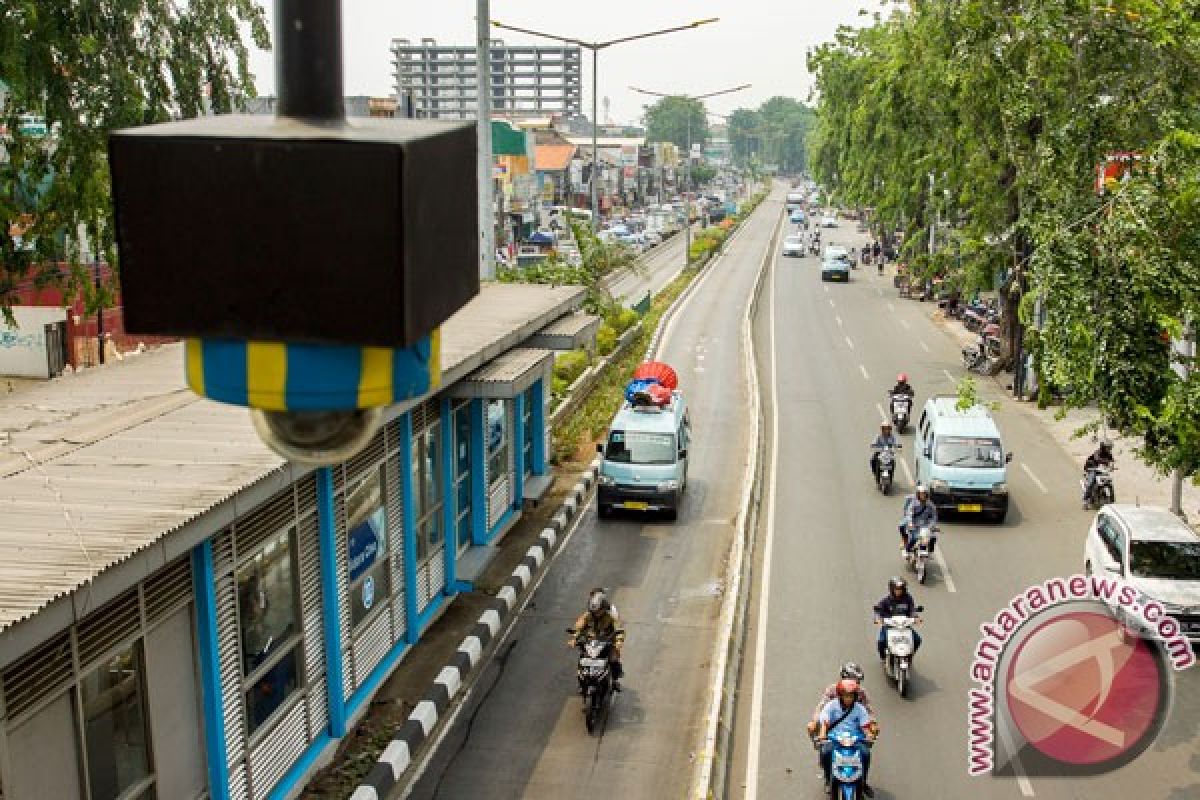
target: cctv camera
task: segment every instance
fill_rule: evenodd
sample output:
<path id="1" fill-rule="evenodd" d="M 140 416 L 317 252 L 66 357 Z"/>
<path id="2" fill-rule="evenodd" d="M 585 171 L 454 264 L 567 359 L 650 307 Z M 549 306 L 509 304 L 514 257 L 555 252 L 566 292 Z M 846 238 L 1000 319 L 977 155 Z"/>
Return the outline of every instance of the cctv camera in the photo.
<path id="1" fill-rule="evenodd" d="M 375 407 L 347 410 L 325 411 L 267 411 L 251 408 L 251 417 L 261 440 L 282 457 L 295 462 L 317 466 L 327 466 L 347 460 L 362 449 L 381 427 L 384 416 L 382 408 Z"/>

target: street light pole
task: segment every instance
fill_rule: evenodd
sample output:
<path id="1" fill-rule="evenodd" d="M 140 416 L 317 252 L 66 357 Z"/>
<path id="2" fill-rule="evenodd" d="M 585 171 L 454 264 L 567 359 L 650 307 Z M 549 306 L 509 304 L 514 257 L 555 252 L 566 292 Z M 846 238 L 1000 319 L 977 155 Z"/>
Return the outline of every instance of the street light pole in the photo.
<path id="1" fill-rule="evenodd" d="M 485 280 L 494 280 L 496 267 L 495 208 L 492 157 L 491 115 L 492 105 L 490 71 L 490 59 L 491 53 L 489 19 L 489 0 L 477 0 L 477 44 L 476 48 L 477 76 L 477 129 L 478 151 L 477 157 L 478 211 L 480 234 L 480 277 Z"/>
<path id="2" fill-rule="evenodd" d="M 707 24 L 717 22 L 719 18 L 707 18 L 682 25 L 605 41 L 595 41 L 591 42 L 516 26 L 491 19 L 491 25 L 503 29 L 575 45 L 591 51 L 593 56 L 592 127 L 592 148 L 591 203 L 592 209 L 591 228 L 594 233 L 598 226 L 599 211 L 598 200 L 598 171 L 599 167 L 598 152 L 598 54 L 601 49 L 641 39 L 692 29 Z"/>

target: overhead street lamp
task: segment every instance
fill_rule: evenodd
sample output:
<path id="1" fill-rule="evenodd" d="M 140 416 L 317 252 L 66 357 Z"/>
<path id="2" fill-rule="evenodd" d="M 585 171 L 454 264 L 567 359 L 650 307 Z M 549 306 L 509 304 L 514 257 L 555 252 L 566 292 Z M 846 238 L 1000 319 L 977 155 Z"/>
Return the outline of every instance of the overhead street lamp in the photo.
<path id="1" fill-rule="evenodd" d="M 687 148 L 685 164 L 685 182 L 687 189 L 685 196 L 685 240 L 684 257 L 685 267 L 689 265 L 690 261 L 691 227 L 688 198 L 692 191 L 691 170 L 692 128 L 691 123 L 692 115 L 689 107 L 687 115 Z M 678 97 L 687 100 L 698 101 L 751 88 L 752 84 L 743 84 L 737 86 L 697 95 L 671 94 L 652 91 L 630 86 L 631 90 L 642 94 L 661 98 Z"/>
<path id="2" fill-rule="evenodd" d="M 717 22 L 719 18 L 706 18 L 679 26 L 637 34 L 605 41 L 585 41 L 575 38 L 529 29 L 491 20 L 492 26 L 503 29 L 575 45 L 591 51 L 593 57 L 592 88 L 592 141 L 591 204 L 592 209 L 591 230 L 596 231 L 599 216 L 597 175 L 599 166 L 597 133 L 598 129 L 598 54 L 600 50 L 616 45 L 638 40 L 691 29 L 707 24 Z"/>

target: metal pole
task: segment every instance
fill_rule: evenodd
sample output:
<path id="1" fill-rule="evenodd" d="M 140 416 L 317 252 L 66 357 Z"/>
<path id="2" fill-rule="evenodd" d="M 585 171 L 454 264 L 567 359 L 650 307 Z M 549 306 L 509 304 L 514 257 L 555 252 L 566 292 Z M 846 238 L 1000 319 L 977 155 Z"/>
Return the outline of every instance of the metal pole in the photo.
<path id="1" fill-rule="evenodd" d="M 685 268 L 690 264 L 691 225 L 690 213 L 691 207 L 690 201 L 691 185 L 691 110 L 690 105 L 687 109 L 687 149 L 685 155 L 685 188 L 684 195 L 685 217 L 685 235 L 684 264 Z"/>
<path id="2" fill-rule="evenodd" d="M 1185 323 L 1182 353 L 1181 376 L 1184 382 L 1189 380 L 1191 369 L 1191 363 L 1195 355 L 1195 343 L 1190 319 Z M 1186 514 L 1182 507 L 1182 490 L 1184 477 L 1181 468 L 1175 468 L 1172 472 L 1170 511 L 1186 521 Z"/>
<path id="3" fill-rule="evenodd" d="M 281 116 L 331 122 L 344 121 L 341 4 L 340 0 L 277 0 L 275 34 L 278 54 L 276 60 L 277 113 Z"/>
<path id="4" fill-rule="evenodd" d="M 495 279 L 495 213 L 493 191 L 491 118 L 492 114 L 490 72 L 490 19 L 489 0 L 477 0 L 477 45 L 476 49 L 477 75 L 477 142 L 478 225 L 480 233 L 480 277 L 485 280 Z"/>
<path id="5" fill-rule="evenodd" d="M 93 274 L 94 287 L 97 297 L 97 330 L 98 362 L 101 366 L 105 363 L 104 340 L 104 322 L 103 318 L 104 310 L 104 306 L 100 299 L 101 280 L 100 273 L 100 263 L 98 254 L 93 254 L 94 265 Z"/>
<path id="6" fill-rule="evenodd" d="M 591 224 L 591 229 L 593 233 L 598 229 L 598 221 L 600 212 L 598 198 L 599 163 L 598 154 L 598 58 L 599 47 L 592 46 L 593 59 L 592 104 L 592 147 L 591 196 L 591 207 L 592 211 Z"/>

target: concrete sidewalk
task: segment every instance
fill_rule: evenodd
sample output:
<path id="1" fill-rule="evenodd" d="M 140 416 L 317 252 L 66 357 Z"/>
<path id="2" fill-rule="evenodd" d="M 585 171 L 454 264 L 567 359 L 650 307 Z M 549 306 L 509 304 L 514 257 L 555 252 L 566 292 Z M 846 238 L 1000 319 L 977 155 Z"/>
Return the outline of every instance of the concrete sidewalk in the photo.
<path id="1" fill-rule="evenodd" d="M 1100 437 L 1106 436 L 1112 443 L 1118 469 L 1114 477 L 1118 501 L 1168 507 L 1170 503 L 1171 477 L 1161 475 L 1137 458 L 1135 451 L 1141 444 L 1140 437 L 1121 437 L 1114 431 L 1105 432 L 1103 428 L 1095 434 L 1076 435 L 1078 431 L 1100 419 L 1100 413 L 1096 408 L 1070 409 L 1063 415 L 1059 405 L 1040 409 L 1035 402 L 1018 400 L 1011 395 L 1012 373 L 1001 373 L 991 378 L 975 376 L 978 380 L 990 380 L 1008 397 L 1004 402 L 1039 421 L 1047 432 L 1077 463 L 1082 474 L 1082 466 L 1088 455 L 1096 449 Z M 946 318 L 942 311 L 934 307 L 928 311 L 928 317 L 960 346 L 975 346 L 977 335 L 967 330 L 959 320 Z M 1200 488 L 1185 480 L 1182 506 L 1192 523 L 1200 521 Z"/>

